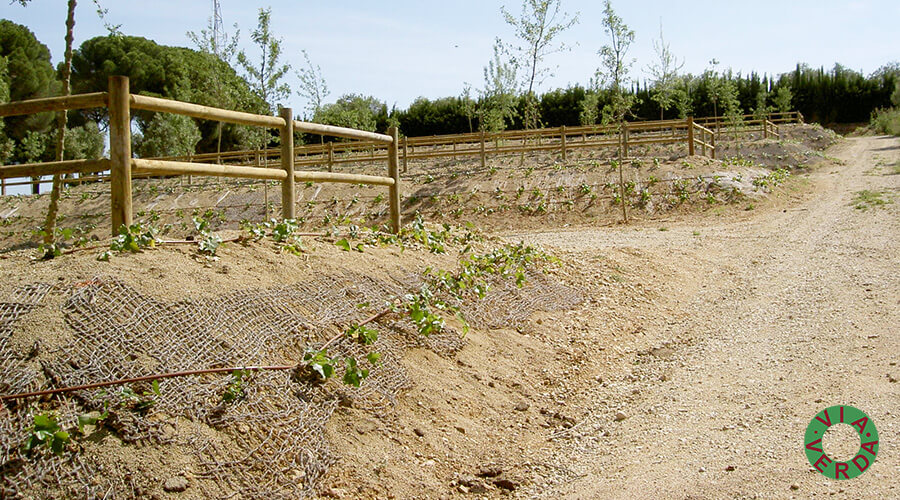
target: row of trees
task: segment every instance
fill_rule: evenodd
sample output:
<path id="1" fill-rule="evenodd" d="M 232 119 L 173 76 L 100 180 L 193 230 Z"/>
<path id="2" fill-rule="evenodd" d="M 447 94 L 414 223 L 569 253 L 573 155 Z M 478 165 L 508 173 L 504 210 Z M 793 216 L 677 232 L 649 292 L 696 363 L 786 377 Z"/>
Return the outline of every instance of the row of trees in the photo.
<path id="1" fill-rule="evenodd" d="M 630 78 L 635 62 L 627 55 L 635 36 L 606 0 L 602 23 L 610 42 L 598 51 L 600 67 L 587 85 L 539 92 L 540 87 L 553 70 L 546 59 L 567 48 L 555 38 L 580 19 L 561 10 L 561 0 L 524 0 L 520 15 L 501 10 L 517 37 L 511 44 L 497 38 L 480 89 L 466 83 L 460 95 L 433 99 L 420 97 L 405 109 L 391 108 L 375 97 L 349 93 L 327 103 L 330 94 L 321 69 L 303 52 L 304 65 L 296 71 L 301 86 L 295 91 L 308 102 L 302 117 L 317 122 L 383 132 L 389 125 L 398 125 L 402 133 L 413 136 L 618 121 L 716 115 L 731 116 L 797 109 L 809 119 L 827 123 L 866 121 L 874 108 L 886 106 L 900 77 L 900 65 L 887 65 L 868 77 L 839 65 L 828 71 L 800 65 L 793 71 L 779 76 L 737 74 L 720 69 L 715 59 L 701 75 L 680 74 L 682 63 L 664 41 L 662 30 L 654 43 L 657 59 L 646 67 L 651 80 L 637 83 Z M 250 34 L 257 55 L 237 51 L 238 30 L 230 37 L 211 23 L 206 29 L 188 35 L 197 49 L 164 46 L 147 39 L 114 33 L 88 40 L 72 52 L 70 84 L 72 93 L 105 91 L 109 74 L 129 75 L 133 92 L 258 113 L 273 113 L 293 92 L 283 81 L 292 68 L 283 61 L 280 40 L 270 31 L 270 10 L 260 9 L 256 29 Z M 247 127 L 226 125 L 167 114 L 137 112 L 134 152 L 141 156 L 158 156 L 272 146 L 278 137 Z M 25 27 L 3 19 L 0 23 L 0 98 L 17 100 L 60 94 L 64 67 L 53 69 L 48 49 Z M 4 163 L 52 160 L 51 134 L 52 114 L 7 119 L 0 131 L 0 158 Z M 105 110 L 68 112 L 66 158 L 95 157 L 102 153 Z"/>

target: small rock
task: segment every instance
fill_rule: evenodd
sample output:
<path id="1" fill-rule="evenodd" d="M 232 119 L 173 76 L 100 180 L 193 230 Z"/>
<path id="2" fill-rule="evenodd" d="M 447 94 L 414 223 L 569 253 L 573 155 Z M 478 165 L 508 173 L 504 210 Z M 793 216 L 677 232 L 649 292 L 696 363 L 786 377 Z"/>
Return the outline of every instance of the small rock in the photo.
<path id="1" fill-rule="evenodd" d="M 457 489 L 462 493 L 465 494 L 469 493 L 470 491 L 468 487 L 464 485 L 459 485 Z"/>
<path id="2" fill-rule="evenodd" d="M 706 469 L 704 467 L 700 467 L 698 470 L 698 472 L 702 473 L 706 472 Z"/>
<path id="3" fill-rule="evenodd" d="M 736 467 L 732 465 L 728 465 L 724 470 L 728 472 L 734 471 L 736 468 Z"/>
<path id="4" fill-rule="evenodd" d="M 466 434 L 466 430 L 464 427 L 460 426 L 455 426 L 455 429 L 459 432 L 463 434 Z"/>
<path id="5" fill-rule="evenodd" d="M 661 347 L 657 348 L 654 348 L 649 351 L 654 356 L 663 359 L 667 359 L 673 356 L 675 352 L 672 348 L 666 347 Z"/>
<path id="6" fill-rule="evenodd" d="M 799 490 L 800 486 L 798 483 L 794 483 L 790 485 L 790 489 L 793 490 Z"/>
<path id="7" fill-rule="evenodd" d="M 414 434 L 418 436 L 419 437 L 424 437 L 425 433 L 422 429 L 418 428 L 414 428 L 413 430 Z"/>
<path id="8" fill-rule="evenodd" d="M 477 474 L 479 477 L 486 478 L 491 478 L 496 477 L 502 474 L 503 470 L 499 466 L 493 465 L 485 466 L 481 467 Z"/>
<path id="9" fill-rule="evenodd" d="M 502 489 L 509 491 L 513 491 L 518 488 L 518 483 L 510 479 L 506 478 L 499 478 L 494 481 L 494 485 Z"/>
<path id="10" fill-rule="evenodd" d="M 666 374 L 662 374 L 660 377 L 660 381 L 665 382 L 669 380 L 669 376 Z"/>
<path id="11" fill-rule="evenodd" d="M 188 488 L 189 484 L 186 478 L 182 476 L 174 476 L 169 478 L 165 481 L 163 486 L 163 490 L 167 492 L 183 492 Z"/>
<path id="12" fill-rule="evenodd" d="M 890 374 L 888 374 L 887 377 L 890 383 L 896 383 L 898 380 Z"/>
<path id="13" fill-rule="evenodd" d="M 471 493 L 480 494 L 486 493 L 489 491 L 487 486 L 479 482 L 477 482 L 470 485 L 469 489 Z"/>
<path id="14" fill-rule="evenodd" d="M 620 411 L 618 412 L 617 412 L 615 416 L 615 420 L 616 422 L 620 422 L 626 419 L 627 417 L 628 416 L 624 413 Z"/>
<path id="15" fill-rule="evenodd" d="M 521 412 L 526 411 L 528 410 L 530 406 L 527 402 L 521 402 L 516 405 L 514 409 Z"/>

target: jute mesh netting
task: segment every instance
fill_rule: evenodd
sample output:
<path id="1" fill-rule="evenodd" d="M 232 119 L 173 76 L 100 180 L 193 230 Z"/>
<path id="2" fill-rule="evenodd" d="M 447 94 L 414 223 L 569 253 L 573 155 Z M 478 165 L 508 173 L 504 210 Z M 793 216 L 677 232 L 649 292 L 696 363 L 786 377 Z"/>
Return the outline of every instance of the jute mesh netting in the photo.
<path id="1" fill-rule="evenodd" d="M 449 357 L 462 347 L 465 340 L 452 328 L 428 337 L 419 336 L 410 323 L 394 314 L 378 321 L 379 338 L 373 348 L 383 357 L 358 389 L 332 381 L 320 385 L 297 379 L 290 370 L 249 372 L 240 382 L 240 399 L 225 402 L 222 395 L 234 388 L 235 378 L 226 374 L 189 376 L 158 380 L 158 393 L 149 383 L 80 391 L 38 400 L 14 401 L 0 408 L 0 496 L 20 497 L 34 494 L 96 498 L 143 496 L 158 487 L 87 452 L 67 450 L 61 457 L 42 450 L 29 455 L 21 451 L 36 412 L 51 408 L 64 429 L 75 429 L 78 415 L 108 413 L 102 427 L 136 446 L 135 454 L 146 448 L 171 446 L 186 456 L 194 495 L 214 497 L 293 498 L 307 496 L 337 457 L 331 452 L 323 429 L 338 405 L 350 405 L 384 416 L 397 395 L 411 384 L 399 363 L 405 349 L 422 346 Z M 383 280 L 350 273 L 317 277 L 290 285 L 239 291 L 208 299 L 164 302 L 145 295 L 115 278 L 103 277 L 64 286 L 31 285 L 16 290 L 0 308 L 0 392 L 7 394 L 205 368 L 277 364 L 296 365 L 307 347 L 317 347 L 371 313 L 358 307 L 365 302 L 377 307 L 422 285 L 418 277 Z M 569 309 L 583 301 L 578 292 L 541 273 L 532 273 L 525 287 L 517 288 L 512 280 L 495 282 L 486 299 L 463 304 L 463 311 L 474 327 L 490 328 L 518 326 L 537 310 Z M 65 346 L 52 351 L 36 339 L 33 346 L 9 341 L 37 307 L 61 316 L 70 337 Z M 330 345 L 328 355 L 363 359 L 369 349 L 345 338 Z"/>

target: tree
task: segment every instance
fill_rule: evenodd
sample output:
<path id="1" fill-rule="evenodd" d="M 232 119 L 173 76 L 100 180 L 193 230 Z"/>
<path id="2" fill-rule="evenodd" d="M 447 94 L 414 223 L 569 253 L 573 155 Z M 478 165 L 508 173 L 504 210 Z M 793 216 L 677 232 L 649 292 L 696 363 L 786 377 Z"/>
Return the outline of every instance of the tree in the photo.
<path id="1" fill-rule="evenodd" d="M 634 40 L 635 34 L 614 11 L 610 0 L 605 0 L 602 23 L 604 30 L 610 38 L 610 44 L 602 47 L 598 52 L 601 58 L 601 67 L 597 72 L 599 79 L 609 84 L 611 92 L 611 103 L 604 108 L 604 122 L 622 123 L 636 101 L 634 95 L 625 95 L 624 88 L 630 80 L 629 71 L 635 60 L 627 60 L 627 53 Z"/>
<path id="2" fill-rule="evenodd" d="M 200 131 L 194 121 L 188 116 L 165 113 L 157 113 L 143 129 L 142 133 L 136 134 L 133 140 L 134 144 L 134 150 L 138 157 L 146 158 L 151 157 L 186 156 L 194 153 L 196 145 L 201 139 Z"/>
<path id="3" fill-rule="evenodd" d="M 592 125 L 596 124 L 600 116 L 599 106 L 600 98 L 600 91 L 599 84 L 595 78 L 592 78 L 584 97 L 580 103 L 579 121 L 581 125 Z"/>
<path id="4" fill-rule="evenodd" d="M 719 63 L 717 59 L 713 59 L 709 62 L 711 67 L 704 72 L 703 78 L 706 84 L 706 90 L 707 96 L 713 106 L 713 112 L 714 118 L 718 119 L 718 105 L 723 98 L 726 89 L 724 87 L 724 79 L 721 78 L 716 68 Z"/>
<path id="5" fill-rule="evenodd" d="M 648 71 L 654 77 L 654 91 L 651 96 L 652 100 L 658 103 L 660 110 L 660 120 L 664 119 L 664 112 L 675 104 L 676 100 L 675 91 L 675 85 L 678 71 L 683 67 L 684 61 L 679 62 L 676 56 L 672 53 L 668 44 L 664 40 L 661 22 L 660 27 L 659 39 L 653 41 L 653 48 L 659 60 L 648 67 Z"/>
<path id="6" fill-rule="evenodd" d="M 467 119 L 469 133 L 473 133 L 473 118 L 475 117 L 476 109 L 476 102 L 472 99 L 471 94 L 472 88 L 470 84 L 464 82 L 464 87 L 460 99 L 462 103 L 464 113 Z"/>
<path id="7" fill-rule="evenodd" d="M 511 121 L 517 117 L 515 92 L 516 86 L 516 67 L 514 62 L 506 60 L 503 56 L 503 45 L 497 38 L 493 50 L 495 54 L 484 69 L 485 86 L 481 93 L 481 105 L 479 111 L 479 126 L 482 131 L 496 132 L 504 130 L 507 126 L 507 121 Z"/>
<path id="8" fill-rule="evenodd" d="M 562 89 L 558 89 L 544 93 L 540 99 L 540 110 L 544 126 L 555 127 L 562 125 L 578 125 L 580 122 L 580 103 L 585 97 L 586 92 L 584 87 L 577 85 Z"/>
<path id="9" fill-rule="evenodd" d="M 8 138 L 4 130 L 5 126 L 4 120 L 0 117 L 0 164 L 5 164 L 12 155 L 15 145 L 13 141 Z M 8 78 L 7 63 L 6 57 L 0 56 L 0 103 L 4 103 L 9 101 L 10 90 L 7 82 Z"/>
<path id="10" fill-rule="evenodd" d="M 611 85 L 611 103 L 603 108 L 603 122 L 613 122 L 617 124 L 617 129 L 621 131 L 626 117 L 635 102 L 635 96 L 631 94 L 626 95 L 623 90 L 624 85 L 629 82 L 629 71 L 635 59 L 627 60 L 627 53 L 634 40 L 635 34 L 613 10 L 610 0 L 605 0 L 602 23 L 606 32 L 610 38 L 610 45 L 603 46 L 599 51 L 603 68 L 597 70 L 598 76 L 605 78 Z M 620 194 L 624 222 L 628 222 L 625 201 L 625 193 L 622 162 L 624 164 L 624 148 L 620 147 L 618 167 Z"/>
<path id="11" fill-rule="evenodd" d="M 64 61 L 61 70 L 61 96 L 70 96 L 70 80 L 72 65 L 72 45 L 74 37 L 75 13 L 78 0 L 68 0 L 67 7 Z M 61 186 L 61 179 L 59 174 L 53 176 L 53 181 L 50 202 L 44 228 L 44 243 L 49 244 L 53 242 L 58 202 Z M 65 139 L 67 127 L 67 111 L 58 111 L 57 115 L 56 124 L 57 131 L 55 157 L 56 161 L 62 161 L 65 156 Z M 119 26 L 110 25 L 106 20 L 107 10 L 102 8 L 98 0 L 92 0 L 97 8 L 97 13 L 111 34 L 118 35 Z M 25 6 L 31 0 L 17 0 L 20 5 Z M 36 193 L 39 185 L 35 184 L 34 188 Z"/>
<path id="12" fill-rule="evenodd" d="M 778 87 L 773 100 L 775 109 L 779 112 L 788 112 L 792 110 L 792 101 L 793 97 L 790 85 L 785 84 Z"/>
<path id="13" fill-rule="evenodd" d="M 50 50 L 37 40 L 32 32 L 26 27 L 7 20 L 0 20 L 0 55 L 5 69 L 0 76 L 3 86 L 7 91 L 6 100 L 13 101 L 49 97 L 56 93 L 55 73 L 50 60 Z M 4 120 L 5 135 L 9 148 L 7 160 L 18 162 L 28 161 L 24 155 L 23 141 L 29 132 L 46 134 L 53 120 L 52 113 L 42 113 L 33 115 L 9 117 Z M 42 159 L 44 151 L 37 152 L 32 144 L 27 148 L 31 159 L 37 161 Z"/>
<path id="14" fill-rule="evenodd" d="M 545 77 L 550 76 L 550 70 L 541 66 L 545 57 L 551 54 L 565 50 L 565 44 L 554 44 L 554 40 L 558 35 L 578 22 L 578 12 L 570 19 L 567 13 L 560 14 L 561 0 L 523 0 L 522 11 L 518 18 L 514 16 L 501 6 L 501 11 L 506 22 L 513 27 L 516 35 L 523 44 L 512 48 L 516 55 L 516 64 L 526 70 L 523 74 L 526 100 L 525 113 L 525 128 L 537 128 L 540 118 L 535 93 L 535 84 L 540 85 Z"/>
<path id="15" fill-rule="evenodd" d="M 454 134 L 469 131 L 470 118 L 466 114 L 466 103 L 463 98 L 455 97 L 447 97 L 434 100 L 430 100 L 424 97 L 419 97 L 411 104 L 407 110 L 399 113 L 399 119 L 403 133 L 410 136 Z"/>
<path id="16" fill-rule="evenodd" d="M 268 107 L 268 113 L 274 113 L 277 109 L 277 104 L 290 96 L 290 87 L 285 83 L 281 81 L 290 69 L 289 64 L 281 64 L 279 60 L 281 55 L 281 40 L 275 37 L 270 29 L 271 15 L 271 9 L 264 9 L 260 8 L 258 16 L 258 26 L 251 34 L 251 40 L 260 48 L 260 56 L 257 67 L 246 55 L 244 51 L 239 52 L 237 56 L 238 63 L 245 71 L 252 90 L 263 100 Z"/>
<path id="17" fill-rule="evenodd" d="M 722 105 L 723 115 L 726 119 L 726 121 L 735 133 L 735 139 L 737 136 L 737 128 L 743 124 L 743 113 L 738 96 L 738 91 L 735 80 L 732 76 L 730 69 L 728 73 L 720 81 L 720 100 Z"/>
<path id="18" fill-rule="evenodd" d="M 758 91 L 756 98 L 756 102 L 753 113 L 755 118 L 761 120 L 766 118 L 772 109 L 768 104 L 768 100 L 770 94 L 764 87 Z"/>
<path id="19" fill-rule="evenodd" d="M 271 15 L 271 9 L 259 9 L 257 27 L 251 34 L 251 40 L 260 48 L 260 55 L 258 67 L 247 57 L 244 51 L 238 52 L 237 61 L 246 73 L 246 78 L 253 92 L 266 104 L 266 114 L 273 114 L 276 110 L 278 102 L 283 101 L 290 96 L 290 89 L 288 85 L 281 81 L 290 69 L 289 64 L 281 64 L 279 60 L 281 55 L 281 40 L 275 37 L 270 29 Z M 271 141 L 273 137 L 268 130 L 257 127 L 245 128 L 245 135 L 250 145 L 262 149 Z"/>
<path id="20" fill-rule="evenodd" d="M 314 122 L 374 132 L 377 128 L 380 115 L 387 116 L 387 108 L 385 104 L 373 97 L 354 94 L 342 95 L 334 104 L 326 104 L 321 107 L 318 114 L 314 116 Z"/>
<path id="21" fill-rule="evenodd" d="M 306 67 L 299 69 L 296 74 L 300 81 L 300 88 L 296 93 L 307 100 L 306 108 L 312 118 L 319 112 L 325 100 L 330 93 L 320 67 L 317 65 L 313 65 L 306 51 L 302 50 L 302 54 L 306 63 Z"/>
<path id="22" fill-rule="evenodd" d="M 103 36 L 86 40 L 73 54 L 72 89 L 78 93 L 107 91 L 109 75 L 124 75 L 130 78 L 131 93 L 163 97 L 210 106 L 223 107 L 253 113 L 267 113 L 267 107 L 228 63 L 208 52 L 162 45 L 141 37 L 123 36 Z M 220 137 L 217 122 L 202 120 L 196 123 L 201 132 L 201 140 L 198 144 L 198 152 L 215 152 L 220 150 L 219 141 L 221 136 L 221 150 L 227 150 L 237 146 L 250 144 L 245 132 L 248 128 L 237 125 L 225 124 Z M 70 113 L 70 118 L 79 124 L 89 120 L 102 125 L 107 121 L 106 109 L 99 108 Z M 155 113 L 135 110 L 134 117 L 141 130 L 151 122 Z M 217 93 L 217 78 L 223 92 Z"/>
<path id="23" fill-rule="evenodd" d="M 204 73 L 210 75 L 211 79 L 208 85 L 212 99 L 212 105 L 223 109 L 234 109 L 238 104 L 239 97 L 234 87 L 226 85 L 225 79 L 220 71 L 216 70 L 217 63 L 224 63 L 230 67 L 237 50 L 237 46 L 239 39 L 239 31 L 236 24 L 234 25 L 235 33 L 232 37 L 220 27 L 221 19 L 218 10 L 218 1 L 214 5 L 214 14 L 208 20 L 206 29 L 202 29 L 199 34 L 192 32 L 187 33 L 188 38 L 197 46 L 200 51 L 208 56 L 207 64 L 211 67 L 209 71 Z M 220 121 L 216 123 L 216 153 L 221 152 L 224 123 Z"/>
<path id="24" fill-rule="evenodd" d="M 83 125 L 67 129 L 66 137 L 65 160 L 82 159 L 94 159 L 102 157 L 104 153 L 104 136 L 96 122 L 90 121 Z"/>

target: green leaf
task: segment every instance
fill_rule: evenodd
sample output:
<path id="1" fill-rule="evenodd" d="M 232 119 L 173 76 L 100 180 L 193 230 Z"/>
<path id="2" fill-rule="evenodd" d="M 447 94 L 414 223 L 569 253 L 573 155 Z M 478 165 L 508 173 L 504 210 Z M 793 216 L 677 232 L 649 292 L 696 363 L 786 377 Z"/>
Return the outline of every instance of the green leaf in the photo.
<path id="1" fill-rule="evenodd" d="M 348 252 L 352 249 L 349 243 L 346 238 L 342 238 L 342 239 L 336 242 L 335 241 L 335 246 L 339 247 L 343 250 Z"/>
<path id="2" fill-rule="evenodd" d="M 44 414 L 38 414 L 34 416 L 34 429 L 54 429 L 58 428 L 57 424 L 55 419 L 48 415 Z"/>
<path id="3" fill-rule="evenodd" d="M 381 354 L 377 352 L 369 352 L 366 357 L 370 364 L 375 365 L 377 364 L 381 357 Z"/>
<path id="4" fill-rule="evenodd" d="M 53 436 L 51 444 L 51 449 L 56 455 L 61 454 L 69 440 L 69 433 L 64 431 L 57 431 Z"/>

